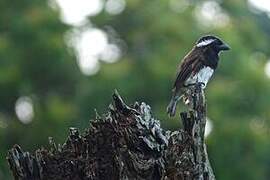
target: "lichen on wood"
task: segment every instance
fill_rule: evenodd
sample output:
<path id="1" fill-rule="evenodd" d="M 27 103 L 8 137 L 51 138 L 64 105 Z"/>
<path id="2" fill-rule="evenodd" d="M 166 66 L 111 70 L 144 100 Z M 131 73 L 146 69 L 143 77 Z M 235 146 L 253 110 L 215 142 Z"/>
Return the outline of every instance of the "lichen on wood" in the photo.
<path id="1" fill-rule="evenodd" d="M 113 102 L 109 107 L 107 113 L 101 116 L 97 114 L 95 119 L 90 122 L 89 128 L 82 133 L 76 128 L 70 128 L 66 142 L 62 145 L 56 145 L 53 138 L 49 138 L 50 149 L 40 148 L 33 154 L 23 151 L 17 144 L 9 151 L 7 157 L 9 165 L 15 179 L 20 180 L 101 180 L 107 179 L 116 180 L 151 180 L 166 180 L 170 179 L 174 180 L 214 180 L 215 178 L 209 162 L 204 141 L 204 134 L 206 119 L 206 104 L 203 90 L 198 86 L 190 87 L 190 93 L 187 95 L 193 106 L 189 108 L 189 112 L 182 112 L 181 115 L 183 125 L 183 129 L 174 132 L 166 131 L 162 129 L 159 121 L 153 117 L 150 106 L 145 103 L 135 103 L 131 106 L 127 106 L 116 91 L 113 95 Z"/>

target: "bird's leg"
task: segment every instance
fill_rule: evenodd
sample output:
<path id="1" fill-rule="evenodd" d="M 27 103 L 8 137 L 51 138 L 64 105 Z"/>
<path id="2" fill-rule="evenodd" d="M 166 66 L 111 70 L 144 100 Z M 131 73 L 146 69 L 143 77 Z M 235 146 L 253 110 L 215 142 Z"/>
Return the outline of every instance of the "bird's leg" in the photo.
<path id="1" fill-rule="evenodd" d="M 178 95 L 174 97 L 174 101 L 176 102 L 177 105 L 177 103 L 182 97 L 183 96 L 178 96 Z"/>
<path id="2" fill-rule="evenodd" d="M 168 113 L 170 117 L 174 116 L 176 111 L 176 107 L 178 102 L 182 97 L 184 95 L 180 95 L 180 93 L 176 91 L 176 89 L 173 90 L 173 96 L 172 94 L 171 100 L 168 106 L 167 107 L 167 113 Z"/>

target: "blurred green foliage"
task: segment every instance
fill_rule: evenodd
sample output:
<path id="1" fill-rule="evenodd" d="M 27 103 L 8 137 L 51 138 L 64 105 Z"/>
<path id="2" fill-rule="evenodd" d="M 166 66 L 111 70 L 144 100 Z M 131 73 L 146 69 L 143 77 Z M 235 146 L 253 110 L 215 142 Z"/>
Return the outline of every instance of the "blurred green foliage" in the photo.
<path id="1" fill-rule="evenodd" d="M 84 76 L 77 65 L 74 50 L 67 46 L 64 35 L 73 28 L 59 21 L 59 11 L 48 6 L 48 2 L 29 0 L 13 2 L 8 0 L 0 0 L 0 7 L 0 151 L 0 179 L 11 179 L 5 158 L 7 150 L 15 144 L 20 144 L 25 150 L 32 151 L 41 146 L 46 146 L 48 136 L 52 136 L 60 143 L 64 142 L 68 127 L 76 126 L 82 129 L 87 127 L 90 119 L 94 117 L 94 107 L 100 112 L 105 112 L 107 107 L 110 102 L 113 89 L 117 88 L 127 102 L 144 101 L 150 104 L 156 117 L 162 120 L 162 126 L 167 129 L 174 130 L 180 127 L 179 118 L 169 119 L 165 112 L 170 95 L 171 86 L 174 79 L 176 67 L 182 57 L 188 52 L 199 37 L 205 34 L 214 34 L 219 36 L 231 46 L 232 50 L 221 55 L 220 65 L 207 89 L 208 115 L 213 124 L 213 130 L 207 139 L 209 154 L 217 179 L 223 180 L 234 179 L 244 179 L 248 180 L 269 179 L 270 171 L 270 81 L 264 73 L 264 68 L 270 53 L 270 20 L 265 12 L 252 11 L 245 0 L 234 0 L 218 1 L 219 5 L 229 18 L 225 25 L 219 25 L 222 18 L 215 21 L 210 24 L 197 17 L 196 13 L 204 1 L 190 1 L 190 5 L 183 7 L 179 6 L 179 12 L 175 3 L 171 8 L 168 1 L 162 0 L 156 1 L 130 0 L 126 1 L 126 9 L 119 15 L 110 15 L 104 11 L 90 19 L 93 25 L 106 31 L 112 28 L 125 43 L 124 54 L 118 62 L 112 64 L 102 63 L 100 71 L 96 75 L 90 76 Z M 32 98 L 34 106 L 34 120 L 28 124 L 22 124 L 17 118 L 14 108 L 16 100 L 22 96 L 27 96 Z"/>

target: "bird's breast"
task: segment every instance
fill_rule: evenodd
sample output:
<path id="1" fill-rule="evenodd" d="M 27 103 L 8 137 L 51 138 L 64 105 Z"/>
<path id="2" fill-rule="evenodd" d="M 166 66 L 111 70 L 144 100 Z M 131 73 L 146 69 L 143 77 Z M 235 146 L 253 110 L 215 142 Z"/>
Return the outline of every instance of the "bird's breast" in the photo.
<path id="1" fill-rule="evenodd" d="M 186 80 L 185 85 L 188 85 L 193 84 L 199 82 L 203 83 L 204 84 L 203 88 L 205 88 L 209 80 L 213 74 L 214 72 L 214 70 L 208 66 L 203 67 L 200 71 L 199 69 L 199 72 L 193 75 L 192 75 Z"/>

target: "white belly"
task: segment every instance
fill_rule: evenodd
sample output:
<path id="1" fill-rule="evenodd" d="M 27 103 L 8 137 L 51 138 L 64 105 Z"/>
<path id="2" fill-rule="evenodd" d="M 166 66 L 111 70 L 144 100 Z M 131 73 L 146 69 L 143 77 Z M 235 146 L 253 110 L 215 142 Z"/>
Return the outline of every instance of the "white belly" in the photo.
<path id="1" fill-rule="evenodd" d="M 207 66 L 207 67 L 202 68 L 198 73 L 193 76 L 191 76 L 186 80 L 185 85 L 193 84 L 199 82 L 204 83 L 203 89 L 204 88 L 205 88 L 209 80 L 213 74 L 214 70 L 211 68 Z"/>

